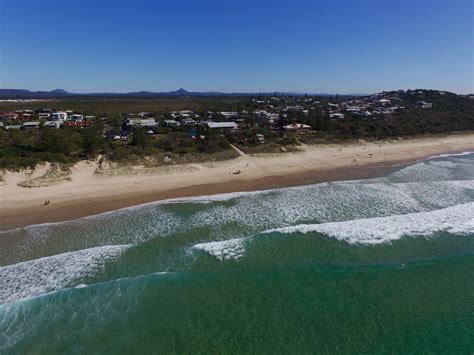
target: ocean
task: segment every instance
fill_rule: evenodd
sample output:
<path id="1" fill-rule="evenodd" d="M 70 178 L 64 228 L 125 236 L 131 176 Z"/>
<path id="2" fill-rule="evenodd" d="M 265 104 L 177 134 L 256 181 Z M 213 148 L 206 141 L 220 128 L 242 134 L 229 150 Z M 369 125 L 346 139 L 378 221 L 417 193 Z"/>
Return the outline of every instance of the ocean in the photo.
<path id="1" fill-rule="evenodd" d="M 30 226 L 0 233 L 0 354 L 153 353 L 474 353 L 474 153 L 437 156 L 399 169 L 381 178 L 335 182 L 289 188 L 160 201 L 70 221 Z"/>

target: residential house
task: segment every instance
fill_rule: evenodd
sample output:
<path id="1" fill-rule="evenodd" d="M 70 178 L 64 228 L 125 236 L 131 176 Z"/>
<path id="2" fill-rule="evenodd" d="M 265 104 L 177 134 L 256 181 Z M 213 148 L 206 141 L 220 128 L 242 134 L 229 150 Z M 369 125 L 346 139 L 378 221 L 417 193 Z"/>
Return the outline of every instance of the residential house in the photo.
<path id="1" fill-rule="evenodd" d="M 213 129 L 237 129 L 238 127 L 238 125 L 234 122 L 213 122 L 207 121 L 206 124 L 208 128 Z"/>

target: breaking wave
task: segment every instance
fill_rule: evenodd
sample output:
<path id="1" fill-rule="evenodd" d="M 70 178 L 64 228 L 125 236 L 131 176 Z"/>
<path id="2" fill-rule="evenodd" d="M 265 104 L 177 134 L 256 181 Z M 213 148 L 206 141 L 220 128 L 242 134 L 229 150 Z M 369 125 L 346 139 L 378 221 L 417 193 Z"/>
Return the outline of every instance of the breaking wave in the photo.
<path id="1" fill-rule="evenodd" d="M 270 230 L 263 233 L 279 232 L 277 233 L 303 233 L 316 232 L 353 244 L 376 244 L 394 241 L 404 236 L 429 236 L 436 232 L 444 232 L 461 235 L 474 234 L 474 203 L 467 203 L 438 210 L 427 212 L 412 213 L 401 215 L 360 219 L 337 222 L 331 222 L 319 224 L 302 224 L 294 226 Z"/>
<path id="2" fill-rule="evenodd" d="M 216 258 L 221 261 L 226 260 L 233 259 L 237 259 L 243 256 L 244 250 L 244 242 L 246 238 L 237 238 L 228 240 L 220 241 L 216 241 L 204 243 L 200 243 L 193 246 L 192 249 L 201 250 Z"/>
<path id="3" fill-rule="evenodd" d="M 130 245 L 118 245 L 114 246 L 105 246 L 54 255 L 10 265 L 0 267 L 0 304 L 6 304 L 17 301 L 21 299 L 33 297 L 61 289 L 65 287 L 69 287 L 73 286 L 73 282 L 87 276 L 91 276 L 101 270 L 105 263 L 114 259 L 127 249 Z"/>

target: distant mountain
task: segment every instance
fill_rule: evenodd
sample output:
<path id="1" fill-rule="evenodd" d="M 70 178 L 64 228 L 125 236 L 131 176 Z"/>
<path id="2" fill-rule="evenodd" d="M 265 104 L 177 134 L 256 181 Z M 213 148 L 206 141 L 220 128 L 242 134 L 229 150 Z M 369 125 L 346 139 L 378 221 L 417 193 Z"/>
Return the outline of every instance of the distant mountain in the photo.
<path id="1" fill-rule="evenodd" d="M 58 89 L 51 91 L 38 91 L 34 92 L 29 90 L 21 89 L 0 89 L 0 99 L 26 99 L 33 98 L 40 99 L 53 98 L 57 98 L 66 96 L 71 95 L 63 89 Z"/>
<path id="2" fill-rule="evenodd" d="M 138 97 L 149 97 L 172 96 L 215 96 L 230 95 L 225 93 L 211 93 L 189 92 L 182 88 L 178 89 L 178 90 L 166 92 L 157 92 L 143 91 L 124 93 L 70 93 L 63 89 L 57 89 L 50 91 L 32 91 L 24 89 L 0 89 L 0 99 L 51 99 L 69 97 L 124 97 L 122 98 L 131 97 L 135 98 Z"/>
<path id="3" fill-rule="evenodd" d="M 166 92 L 157 92 L 143 91 L 124 93 L 71 93 L 61 89 L 57 89 L 50 91 L 32 91 L 24 89 L 0 89 L 0 99 L 48 99 L 71 98 L 93 97 L 97 98 L 102 97 L 133 98 L 155 98 L 159 97 L 206 96 L 269 96 L 278 95 L 301 96 L 305 95 L 304 93 L 288 92 L 238 93 L 208 92 L 190 92 L 180 87 L 178 90 Z M 330 94 L 320 93 L 318 94 L 311 94 L 309 95 L 330 96 Z M 362 96 L 366 94 L 351 94 L 349 95 L 342 95 L 345 96 Z"/>

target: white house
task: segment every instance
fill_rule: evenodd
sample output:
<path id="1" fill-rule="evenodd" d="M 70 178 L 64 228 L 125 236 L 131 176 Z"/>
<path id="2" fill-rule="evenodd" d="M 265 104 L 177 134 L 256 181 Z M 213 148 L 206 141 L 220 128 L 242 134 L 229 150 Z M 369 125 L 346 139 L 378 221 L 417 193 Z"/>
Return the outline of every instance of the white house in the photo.
<path id="1" fill-rule="evenodd" d="M 130 119 L 128 125 L 134 127 L 155 127 L 158 125 L 154 118 L 149 118 L 147 119 Z"/>
<path id="2" fill-rule="evenodd" d="M 294 124 L 290 124 L 283 127 L 286 130 L 311 130 L 311 126 L 305 124 L 297 123 L 292 123 Z"/>
<path id="3" fill-rule="evenodd" d="M 335 119 L 342 119 L 344 118 L 344 114 L 340 113 L 331 113 L 329 114 L 330 118 Z"/>
<path id="4" fill-rule="evenodd" d="M 36 129 L 40 127 L 40 122 L 38 121 L 34 121 L 30 122 L 24 122 L 22 125 L 22 129 Z"/>
<path id="5" fill-rule="evenodd" d="M 209 122 L 209 121 L 205 124 L 211 129 L 237 129 L 238 127 L 238 125 L 234 122 Z"/>
<path id="6" fill-rule="evenodd" d="M 63 122 L 67 120 L 68 118 L 68 114 L 65 112 L 60 111 L 52 114 L 52 115 L 49 119 L 49 121 L 56 121 Z"/>

